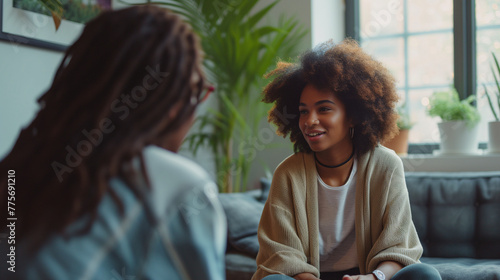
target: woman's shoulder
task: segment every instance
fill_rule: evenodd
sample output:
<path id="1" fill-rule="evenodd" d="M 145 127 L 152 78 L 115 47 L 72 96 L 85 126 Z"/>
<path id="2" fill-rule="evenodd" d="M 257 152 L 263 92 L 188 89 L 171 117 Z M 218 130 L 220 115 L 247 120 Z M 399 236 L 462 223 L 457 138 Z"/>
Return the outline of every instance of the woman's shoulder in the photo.
<path id="1" fill-rule="evenodd" d="M 288 173 L 292 172 L 304 171 L 308 165 L 307 162 L 312 160 L 313 156 L 311 153 L 298 152 L 291 155 L 286 158 L 278 165 L 276 169 L 275 174 L 279 173 L 278 174 L 286 172 Z"/>
<path id="2" fill-rule="evenodd" d="M 143 153 L 146 170 L 151 189 L 150 203 L 152 203 L 153 208 L 158 215 L 162 215 L 167 207 L 177 207 L 179 211 L 183 209 L 176 206 L 182 205 L 196 209 L 197 206 L 190 204 L 195 203 L 217 207 L 212 205 L 218 204 L 217 199 L 217 187 L 206 171 L 197 164 L 189 159 L 182 156 L 159 147 L 149 146 L 144 149 Z M 207 211 L 210 209 L 205 207 Z"/>
<path id="3" fill-rule="evenodd" d="M 190 196 L 193 197 L 192 193 L 197 193 L 200 195 L 204 195 L 217 192 L 217 187 L 206 171 L 197 164 L 191 160 L 182 156 L 159 147 L 153 146 L 149 146 L 144 149 L 143 154 L 146 171 L 151 188 L 153 201 L 157 201 L 159 205 L 165 204 L 168 200 L 170 202 L 166 204 L 177 202 L 169 200 L 178 200 L 182 197 Z"/>
<path id="4" fill-rule="evenodd" d="M 377 145 L 374 149 L 361 156 L 359 161 L 361 166 L 365 165 L 368 166 L 375 166 L 378 170 L 383 169 L 392 170 L 396 168 L 401 167 L 402 169 L 402 162 L 399 156 L 392 150 L 381 145 Z"/>
<path id="5" fill-rule="evenodd" d="M 183 156 L 155 146 L 149 146 L 144 149 L 143 154 L 147 172 L 150 177 L 161 177 L 165 178 L 167 182 L 179 181 L 186 182 L 207 181 L 211 181 L 210 177 L 204 169 L 196 163 L 189 159 Z"/>

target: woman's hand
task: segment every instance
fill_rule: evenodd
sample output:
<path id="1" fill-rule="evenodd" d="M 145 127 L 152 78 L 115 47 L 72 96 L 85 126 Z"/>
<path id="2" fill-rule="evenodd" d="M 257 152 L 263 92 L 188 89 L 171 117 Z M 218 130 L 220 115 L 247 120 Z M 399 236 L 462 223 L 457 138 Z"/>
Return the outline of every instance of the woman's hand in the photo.
<path id="1" fill-rule="evenodd" d="M 342 280 L 377 280 L 373 274 L 370 274 L 366 275 L 359 275 L 351 276 L 347 275 L 343 276 Z"/>

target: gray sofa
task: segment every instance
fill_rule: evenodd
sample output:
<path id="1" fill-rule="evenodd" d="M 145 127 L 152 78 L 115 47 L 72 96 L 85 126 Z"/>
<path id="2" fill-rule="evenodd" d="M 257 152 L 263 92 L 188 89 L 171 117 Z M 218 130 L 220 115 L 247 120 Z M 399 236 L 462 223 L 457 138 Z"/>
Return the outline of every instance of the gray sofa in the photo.
<path id="1" fill-rule="evenodd" d="M 462 173 L 406 173 L 406 179 L 412 211 L 412 217 L 424 249 L 424 253 L 421 261 L 437 268 L 444 280 L 500 280 L 500 172 L 481 172 Z M 258 251 L 257 228 L 260 217 L 269 189 L 270 181 L 262 178 L 261 183 L 262 189 L 241 193 L 219 195 L 228 219 L 228 248 L 226 254 L 226 279 L 231 280 L 241 280 L 250 279 L 256 269 L 255 258 Z"/>

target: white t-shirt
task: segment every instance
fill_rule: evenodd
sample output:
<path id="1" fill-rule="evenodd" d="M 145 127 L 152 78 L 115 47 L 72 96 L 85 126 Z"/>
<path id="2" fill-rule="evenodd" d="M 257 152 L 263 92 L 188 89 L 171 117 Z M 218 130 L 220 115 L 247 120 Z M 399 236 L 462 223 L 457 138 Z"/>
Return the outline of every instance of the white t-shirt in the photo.
<path id="1" fill-rule="evenodd" d="M 343 186 L 332 187 L 324 183 L 318 173 L 318 199 L 320 242 L 320 272 L 341 271 L 353 268 L 358 266 L 355 238 L 355 189 L 356 181 L 355 174 L 357 170 L 357 162 L 355 158 L 353 165 L 352 170 L 347 182 Z"/>

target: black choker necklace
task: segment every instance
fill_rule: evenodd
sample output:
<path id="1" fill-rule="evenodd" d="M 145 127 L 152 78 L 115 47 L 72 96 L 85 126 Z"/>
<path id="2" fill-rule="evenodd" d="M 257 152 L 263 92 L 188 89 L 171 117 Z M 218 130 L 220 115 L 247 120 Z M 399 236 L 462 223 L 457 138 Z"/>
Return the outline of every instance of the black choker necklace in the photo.
<path id="1" fill-rule="evenodd" d="M 316 156 L 316 153 L 314 153 L 314 157 L 317 163 L 324 167 L 331 168 L 336 168 L 341 166 L 345 164 L 350 161 L 353 157 L 355 152 L 353 147 L 353 150 L 351 154 L 347 160 L 337 165 L 332 165 L 334 166 L 324 164 L 319 161 Z"/>

